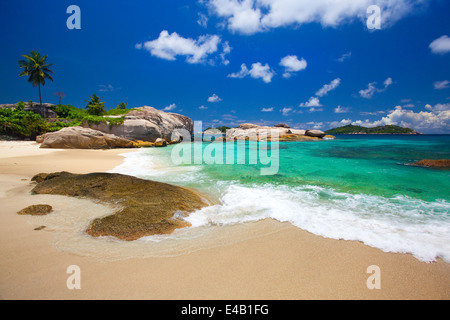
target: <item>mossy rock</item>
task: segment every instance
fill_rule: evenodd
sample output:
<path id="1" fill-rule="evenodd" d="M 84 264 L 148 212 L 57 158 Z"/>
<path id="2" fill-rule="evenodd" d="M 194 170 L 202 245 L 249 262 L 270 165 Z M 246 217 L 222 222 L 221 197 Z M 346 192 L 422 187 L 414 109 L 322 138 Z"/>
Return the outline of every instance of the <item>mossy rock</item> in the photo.
<path id="1" fill-rule="evenodd" d="M 85 232 L 94 237 L 103 236 L 113 236 L 122 240 L 131 241 L 146 236 L 172 233 L 175 229 L 189 226 L 189 223 L 178 217 L 191 213 L 208 205 L 202 196 L 192 190 L 167 184 L 114 173 L 94 173 L 83 175 L 64 173 L 54 173 L 49 175 L 51 179 L 47 179 L 36 185 L 31 193 L 38 194 L 50 194 L 85 198 L 95 200 L 116 206 L 118 210 L 115 214 L 93 220 Z"/>
<path id="2" fill-rule="evenodd" d="M 41 216 L 46 215 L 52 212 L 53 210 L 52 206 L 43 204 L 38 204 L 40 205 L 33 205 L 26 208 L 18 212 L 19 215 L 24 215 Z"/>

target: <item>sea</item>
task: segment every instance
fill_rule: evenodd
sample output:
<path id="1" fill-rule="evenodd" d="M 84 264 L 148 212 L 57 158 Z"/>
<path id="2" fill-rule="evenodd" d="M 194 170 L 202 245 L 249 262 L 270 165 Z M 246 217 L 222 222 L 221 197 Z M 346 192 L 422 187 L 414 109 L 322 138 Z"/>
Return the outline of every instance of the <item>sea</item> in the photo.
<path id="1" fill-rule="evenodd" d="M 250 141 L 229 143 L 203 142 L 184 143 L 163 148 L 150 148 L 124 154 L 124 162 L 110 172 L 120 173 L 195 189 L 214 199 L 214 204 L 192 213 L 185 219 L 192 224 L 191 230 L 225 226 L 240 225 L 267 219 L 285 222 L 314 234 L 328 238 L 358 241 L 386 252 L 405 253 L 411 254 L 421 261 L 432 262 L 439 258 L 450 263 L 450 170 L 419 167 L 410 164 L 423 159 L 450 159 L 450 135 L 339 135 L 336 139 L 313 142 L 290 142 L 266 143 Z M 273 156 L 274 171 L 264 175 L 261 169 L 269 167 L 267 159 Z M 261 149 L 266 151 L 265 161 L 258 161 Z"/>

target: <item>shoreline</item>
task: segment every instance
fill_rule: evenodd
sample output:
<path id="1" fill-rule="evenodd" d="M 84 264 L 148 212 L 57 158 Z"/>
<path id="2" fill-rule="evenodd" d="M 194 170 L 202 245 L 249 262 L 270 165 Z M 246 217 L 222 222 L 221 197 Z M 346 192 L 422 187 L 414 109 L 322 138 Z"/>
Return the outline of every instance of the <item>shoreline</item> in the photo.
<path id="1" fill-rule="evenodd" d="M 273 300 L 328 299 L 450 299 L 450 264 L 440 260 L 429 264 L 420 261 L 408 254 L 386 253 L 358 242 L 327 239 L 307 232 L 291 225 L 273 220 L 267 220 L 230 227 L 218 227 L 205 238 L 187 245 L 173 255 L 139 256 L 109 261 L 105 259 L 101 261 L 69 250 L 62 251 L 54 245 L 55 231 L 50 228 L 39 231 L 33 229 L 37 226 L 30 223 L 30 217 L 20 216 L 15 213 L 36 201 L 28 193 L 31 177 L 42 172 L 67 171 L 77 173 L 106 172 L 121 164 L 123 159 L 120 155 L 137 149 L 93 150 L 65 150 L 39 149 L 37 143 L 19 142 L 0 142 L 0 204 L 3 209 L 0 215 L 0 250 L 2 258 L 0 262 L 0 299 L 166 299 L 171 300 L 262 299 Z M 82 273 L 82 290 L 70 290 L 66 287 L 67 269 L 71 265 L 78 265 Z M 366 285 L 368 277 L 367 268 L 372 265 L 380 266 L 381 273 L 381 290 L 369 290 Z M 93 208 L 79 199 L 71 199 L 69 205 L 80 204 L 80 208 Z"/>

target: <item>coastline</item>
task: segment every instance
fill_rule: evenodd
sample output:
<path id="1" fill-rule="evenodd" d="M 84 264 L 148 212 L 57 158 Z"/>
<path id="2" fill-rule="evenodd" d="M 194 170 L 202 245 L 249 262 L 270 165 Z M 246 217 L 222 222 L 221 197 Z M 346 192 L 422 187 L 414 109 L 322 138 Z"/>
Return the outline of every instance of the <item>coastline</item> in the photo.
<path id="1" fill-rule="evenodd" d="M 38 231 L 33 229 L 37 226 L 29 223 L 29 217 L 19 216 L 16 212 L 35 202 L 29 194 L 31 177 L 38 173 L 64 171 L 76 173 L 106 172 L 121 164 L 123 159 L 120 155 L 137 149 L 93 150 L 40 150 L 35 142 L 0 142 L 0 203 L 2 210 L 0 217 L 0 255 L 0 298 L 7 299 L 210 299 L 285 299 L 289 300 L 304 299 L 450 299 L 450 265 L 440 260 L 430 264 L 424 263 L 407 254 L 386 253 L 358 242 L 326 239 L 299 229 L 287 223 L 266 220 L 239 226 L 219 228 L 217 235 L 211 235 L 208 239 L 210 243 L 199 248 L 191 247 L 188 253 L 168 256 L 123 259 L 111 261 L 97 261 L 76 252 L 62 251 L 51 244 L 55 234 L 51 229 Z M 70 290 L 66 287 L 67 269 L 69 265 L 78 265 L 82 273 L 82 290 Z M 366 285 L 368 277 L 367 268 L 372 265 L 380 266 L 381 273 L 381 290 L 369 290 Z M 222 241 L 231 237 L 233 241 Z M 83 201 L 75 199 L 73 203 Z"/>

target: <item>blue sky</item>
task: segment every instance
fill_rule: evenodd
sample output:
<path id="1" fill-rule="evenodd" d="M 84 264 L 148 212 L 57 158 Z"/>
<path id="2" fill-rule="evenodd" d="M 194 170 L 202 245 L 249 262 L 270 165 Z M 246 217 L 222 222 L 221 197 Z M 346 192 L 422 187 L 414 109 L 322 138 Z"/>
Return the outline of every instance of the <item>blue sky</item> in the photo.
<path id="1" fill-rule="evenodd" d="M 89 96 L 95 93 L 102 97 L 108 109 L 127 101 L 129 107 L 149 106 L 182 114 L 203 122 L 204 126 L 219 125 L 235 126 L 243 122 L 271 125 L 282 122 L 301 129 L 326 129 L 352 123 L 370 126 L 389 124 L 409 126 L 425 133 L 450 133 L 450 2 L 443 0 L 289 0 L 243 0 L 97 1 L 1 0 L 0 5 L 0 38 L 2 42 L 1 58 L 0 103 L 14 103 L 18 101 L 38 100 L 38 91 L 23 78 L 19 78 L 18 60 L 32 49 L 48 56 L 55 72 L 54 82 L 48 82 L 42 90 L 44 102 L 57 103 L 56 91 L 66 93 L 63 103 L 83 108 Z M 366 8 L 374 4 L 380 8 L 381 29 L 368 29 Z M 68 30 L 66 22 L 71 15 L 66 12 L 70 4 L 80 7 L 81 29 Z"/>

